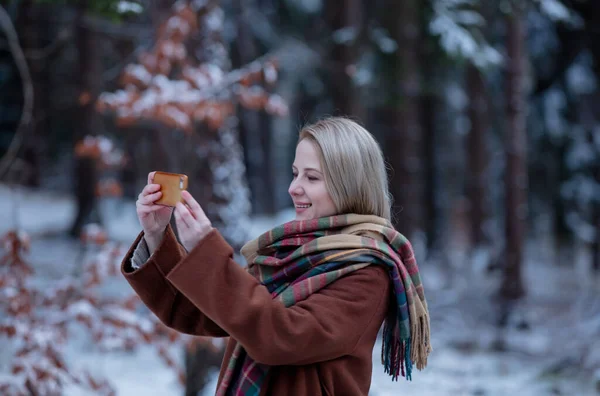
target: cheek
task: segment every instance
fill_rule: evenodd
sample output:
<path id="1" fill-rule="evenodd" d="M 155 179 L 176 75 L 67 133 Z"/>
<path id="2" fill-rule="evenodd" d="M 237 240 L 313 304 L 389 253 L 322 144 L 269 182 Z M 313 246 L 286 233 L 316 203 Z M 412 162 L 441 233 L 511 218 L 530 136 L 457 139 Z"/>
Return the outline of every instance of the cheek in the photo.
<path id="1" fill-rule="evenodd" d="M 330 215 L 335 214 L 336 210 L 335 205 L 328 192 L 325 188 L 319 189 L 317 202 L 318 204 L 318 210 L 321 215 Z"/>

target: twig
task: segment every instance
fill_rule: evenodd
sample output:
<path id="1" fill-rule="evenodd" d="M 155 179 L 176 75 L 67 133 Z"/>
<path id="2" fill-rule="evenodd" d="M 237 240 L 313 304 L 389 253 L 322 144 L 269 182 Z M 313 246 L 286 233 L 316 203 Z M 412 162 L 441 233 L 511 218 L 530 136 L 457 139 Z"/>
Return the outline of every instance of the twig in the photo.
<path id="1" fill-rule="evenodd" d="M 25 58 L 29 60 L 42 60 L 52 55 L 60 49 L 66 43 L 72 38 L 73 34 L 70 28 L 65 28 L 59 32 L 56 38 L 51 43 L 47 45 L 42 48 L 28 49 L 24 50 Z M 0 40 L 0 49 L 9 49 L 8 41 L 4 40 Z"/>
<path id="2" fill-rule="evenodd" d="M 0 180 L 2 180 L 8 171 L 17 156 L 27 130 L 31 123 L 32 117 L 34 100 L 33 83 L 25 57 L 19 42 L 18 36 L 9 15 L 4 8 L 0 4 L 0 26 L 7 37 L 10 50 L 20 74 L 23 87 L 23 92 L 24 100 L 22 114 L 16 132 L 6 153 L 0 160 Z"/>
<path id="3" fill-rule="evenodd" d="M 31 49 L 25 51 L 25 57 L 30 60 L 40 60 L 44 59 L 48 57 L 59 50 L 65 44 L 72 38 L 73 34 L 71 28 L 65 28 L 59 32 L 57 36 L 53 42 L 42 48 L 38 49 Z"/>
<path id="4" fill-rule="evenodd" d="M 139 46 L 122 60 L 122 61 L 102 73 L 102 79 L 104 83 L 108 83 L 114 80 L 119 77 L 126 65 L 132 62 L 141 53 L 147 50 L 146 46 Z"/>
<path id="5" fill-rule="evenodd" d="M 134 39 L 138 40 L 142 38 L 147 38 L 151 37 L 152 31 L 150 28 L 145 25 L 137 24 L 117 25 L 119 24 L 112 23 L 101 18 L 88 15 L 84 15 L 80 21 L 79 26 L 84 27 L 98 34 L 103 34 L 113 38 L 122 39 Z"/>

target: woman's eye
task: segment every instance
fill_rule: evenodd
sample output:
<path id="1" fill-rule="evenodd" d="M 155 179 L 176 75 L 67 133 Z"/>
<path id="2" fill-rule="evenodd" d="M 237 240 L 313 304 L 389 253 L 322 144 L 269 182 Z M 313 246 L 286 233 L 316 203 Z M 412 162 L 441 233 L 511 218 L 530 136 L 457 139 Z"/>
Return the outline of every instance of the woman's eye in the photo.
<path id="1" fill-rule="evenodd" d="M 310 181 L 314 181 L 318 180 L 318 178 L 313 176 L 308 176 L 308 180 Z"/>

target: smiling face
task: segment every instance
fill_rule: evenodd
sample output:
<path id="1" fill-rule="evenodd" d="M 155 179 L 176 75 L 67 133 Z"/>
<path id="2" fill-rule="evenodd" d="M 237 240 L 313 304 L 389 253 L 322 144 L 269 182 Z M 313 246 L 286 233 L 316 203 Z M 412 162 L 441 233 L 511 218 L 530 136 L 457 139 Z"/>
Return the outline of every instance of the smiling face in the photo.
<path id="1" fill-rule="evenodd" d="M 294 203 L 296 211 L 296 220 L 306 220 L 335 215 L 337 212 L 331 197 L 326 187 L 325 180 L 318 153 L 317 148 L 313 142 L 308 139 L 302 139 L 297 146 L 295 158 L 292 168 L 293 172 L 293 178 L 288 191 Z"/>

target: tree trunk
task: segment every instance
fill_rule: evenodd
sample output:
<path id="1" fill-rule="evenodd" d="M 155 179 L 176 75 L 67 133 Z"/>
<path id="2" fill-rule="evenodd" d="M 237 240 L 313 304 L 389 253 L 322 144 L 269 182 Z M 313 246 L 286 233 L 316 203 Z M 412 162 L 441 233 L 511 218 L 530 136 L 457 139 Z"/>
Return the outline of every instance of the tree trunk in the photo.
<path id="1" fill-rule="evenodd" d="M 592 224 L 595 228 L 595 238 L 592 244 L 592 268 L 595 274 L 600 274 L 600 203 L 597 199 L 593 204 L 593 211 Z M 599 186 L 600 184 L 600 166 L 596 163 L 594 171 L 594 176 L 596 185 Z M 597 156 L 599 154 L 597 151 Z"/>
<path id="2" fill-rule="evenodd" d="M 437 187 L 436 134 L 436 116 L 437 112 L 440 108 L 438 100 L 434 93 L 430 91 L 422 97 L 422 121 L 423 129 L 424 157 L 426 162 L 424 165 L 424 179 L 425 183 L 424 192 L 424 224 L 427 242 L 427 251 L 430 252 L 435 248 L 439 239 L 440 231 L 438 227 L 439 212 L 437 209 L 436 197 L 439 192 Z"/>
<path id="3" fill-rule="evenodd" d="M 50 78 L 49 71 L 45 58 L 28 60 L 34 91 L 34 102 L 31 137 L 23 142 L 23 158 L 27 167 L 24 173 L 25 179 L 20 181 L 29 186 L 39 186 L 41 179 L 41 172 L 44 153 L 46 152 L 47 141 L 49 134 L 49 125 L 48 121 L 49 111 L 49 94 L 50 90 L 49 83 Z M 43 4 L 35 4 L 31 1 L 25 1 L 20 7 L 18 19 L 16 24 L 24 51 L 41 48 L 45 46 L 49 33 L 49 26 L 48 19 L 42 16 L 47 7 Z"/>
<path id="4" fill-rule="evenodd" d="M 423 200 L 424 196 L 422 155 L 423 149 L 420 106 L 421 80 L 419 56 L 421 42 L 419 22 L 419 8 L 420 2 L 416 0 L 407 0 L 401 2 L 391 1 L 389 5 L 389 14 L 394 16 L 390 22 L 390 31 L 399 45 L 396 55 L 396 63 L 394 81 L 392 86 L 397 98 L 394 126 L 394 131 L 386 137 L 385 145 L 389 162 L 393 169 L 390 180 L 390 189 L 394 199 L 393 211 L 395 223 L 399 230 L 410 238 L 414 238 L 416 232 L 423 229 Z"/>
<path id="5" fill-rule="evenodd" d="M 271 124 L 271 115 L 265 112 L 259 112 L 259 131 L 261 134 L 264 157 L 265 168 L 264 169 L 264 177 L 267 181 L 266 190 L 264 196 L 264 213 L 271 215 L 276 214 L 277 210 L 275 196 L 276 185 L 275 168 L 273 153 L 273 141 L 274 137 L 272 131 Z"/>
<path id="6" fill-rule="evenodd" d="M 96 135 L 97 116 L 93 104 L 100 90 L 99 74 L 97 70 L 98 61 L 93 34 L 81 21 L 87 11 L 87 1 L 82 1 L 77 7 L 75 25 L 78 66 L 78 72 L 76 77 L 79 88 L 78 106 L 74 117 L 76 121 L 74 133 L 74 143 L 80 141 L 87 135 Z M 101 223 L 101 219 L 97 207 L 96 187 L 99 180 L 96 164 L 88 158 L 75 158 L 74 169 L 74 181 L 77 206 L 77 214 L 74 222 L 71 227 L 70 234 L 75 237 L 79 235 L 83 226 L 88 222 L 93 221 Z M 97 216 L 92 219 L 93 213 Z"/>
<path id="7" fill-rule="evenodd" d="M 506 113 L 505 154 L 506 161 L 505 178 L 505 243 L 503 276 L 500 293 L 504 301 L 516 300 L 524 296 L 525 292 L 522 280 L 522 265 L 525 241 L 525 232 L 527 216 L 527 188 L 528 182 L 526 149 L 527 151 L 526 120 L 526 99 L 524 83 L 525 49 L 525 27 L 523 11 L 521 7 L 513 3 L 513 12 L 506 16 L 507 42 Z"/>
<path id="8" fill-rule="evenodd" d="M 190 193 L 197 199 L 215 228 L 219 231 L 236 252 L 247 242 L 251 210 L 243 151 L 239 136 L 239 123 L 237 117 L 232 116 L 227 119 L 217 132 L 204 127 L 195 130 L 193 136 L 194 142 L 187 144 L 186 158 L 192 159 L 184 165 L 190 178 Z M 206 366 L 219 367 L 221 359 L 216 360 L 202 352 L 186 350 L 186 395 L 198 395 L 206 382 Z M 197 58 L 200 62 L 209 60 L 218 65 L 225 71 L 231 67 L 230 54 L 225 50 L 220 31 L 215 31 L 201 20 L 200 27 L 205 30 L 198 33 L 198 39 L 204 39 L 201 45 L 206 45 L 203 55 L 208 59 Z"/>
<path id="9" fill-rule="evenodd" d="M 358 38 L 363 27 L 363 12 L 361 0 L 337 0 L 328 0 L 325 4 L 325 17 L 332 32 L 340 31 L 341 29 L 354 35 L 354 39 L 350 39 L 346 42 L 334 42 L 331 51 L 331 57 L 328 63 L 327 74 L 330 82 L 329 86 L 334 108 L 334 113 L 353 117 L 361 122 L 365 123 L 365 110 L 360 101 L 360 93 L 352 78 L 356 63 L 360 55 L 359 42 Z"/>
<path id="10" fill-rule="evenodd" d="M 567 266 L 573 263 L 569 259 L 574 253 L 574 240 L 573 233 L 567 222 L 567 214 L 570 205 L 561 194 L 561 188 L 564 183 L 570 177 L 570 170 L 568 169 L 566 157 L 568 146 L 564 140 L 552 147 L 553 158 L 552 175 L 554 182 L 552 185 L 554 186 L 551 200 L 553 214 L 552 218 L 553 224 L 554 245 L 556 250 L 555 259 L 555 263 L 562 266 Z"/>
<path id="11" fill-rule="evenodd" d="M 212 369 L 220 367 L 224 354 L 224 350 L 219 350 L 215 347 L 211 347 L 208 340 L 200 337 L 199 340 L 193 343 L 186 349 L 185 360 L 186 373 L 185 388 L 185 396 L 198 396 L 207 384 L 209 379 L 208 375 Z"/>
<path id="12" fill-rule="evenodd" d="M 270 117 L 267 113 L 244 109 L 240 106 L 238 111 L 239 119 L 240 140 L 243 147 L 247 166 L 248 182 L 252 199 L 252 212 L 259 214 L 272 214 L 276 213 L 275 200 L 275 185 L 274 168 L 272 158 L 271 142 L 272 136 Z M 250 26 L 251 21 L 248 9 L 256 6 L 254 1 L 243 1 L 237 0 L 235 6 L 238 17 L 238 33 L 236 39 L 235 52 L 232 57 L 237 61 L 233 64 L 239 67 L 249 63 L 260 55 L 258 45 L 254 39 L 252 30 Z"/>
<path id="13" fill-rule="evenodd" d="M 488 122 L 488 112 L 484 76 L 475 65 L 471 64 L 467 68 L 467 95 L 470 99 L 468 114 L 471 126 L 467 139 L 468 166 L 467 171 L 467 197 L 469 205 L 470 235 L 471 248 L 477 248 L 488 242 L 484 230 L 484 224 L 487 213 L 487 198 L 486 194 L 488 178 L 487 167 L 488 152 L 486 145 L 486 135 L 489 127 Z"/>

